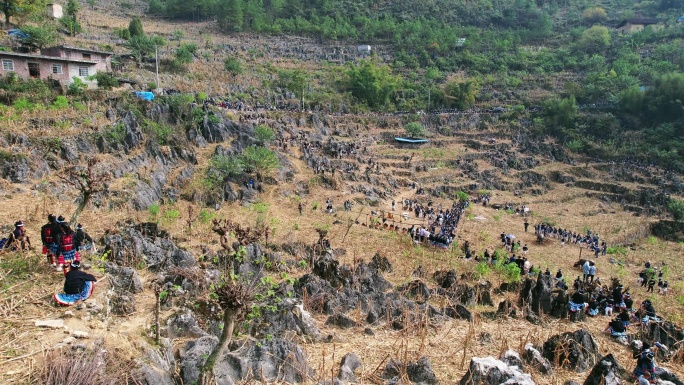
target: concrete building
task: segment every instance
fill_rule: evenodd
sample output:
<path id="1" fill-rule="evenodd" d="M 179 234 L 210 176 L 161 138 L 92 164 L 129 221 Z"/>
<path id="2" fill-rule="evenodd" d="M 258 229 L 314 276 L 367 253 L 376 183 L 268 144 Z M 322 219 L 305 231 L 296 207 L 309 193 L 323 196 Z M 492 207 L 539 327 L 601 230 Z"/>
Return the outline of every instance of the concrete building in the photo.
<path id="1" fill-rule="evenodd" d="M 63 10 L 61 4 L 50 3 L 48 4 L 47 5 L 47 17 L 55 19 L 59 19 L 64 16 L 63 15 Z"/>
<path id="2" fill-rule="evenodd" d="M 68 85 L 74 82 L 73 78 L 78 78 L 90 86 L 96 86 L 96 82 L 86 79 L 98 72 L 106 72 L 111 71 L 111 53 L 101 51 L 82 49 L 64 46 L 59 46 L 44 49 L 38 54 L 0 51 L 0 76 L 4 77 L 13 72 L 18 76 L 25 79 L 31 78 L 50 79 L 58 81 L 63 85 Z"/>

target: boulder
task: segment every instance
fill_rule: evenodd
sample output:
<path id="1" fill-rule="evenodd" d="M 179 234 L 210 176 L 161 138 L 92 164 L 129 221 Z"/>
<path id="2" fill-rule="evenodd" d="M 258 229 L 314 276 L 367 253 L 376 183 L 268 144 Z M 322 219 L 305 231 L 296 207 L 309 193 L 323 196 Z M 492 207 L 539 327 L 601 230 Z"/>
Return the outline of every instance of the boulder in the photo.
<path id="1" fill-rule="evenodd" d="M 386 365 L 381 378 L 389 380 L 390 383 L 398 383 L 397 381 L 405 374 L 411 382 L 430 385 L 439 383 L 427 357 L 421 357 L 418 361 L 411 363 L 404 363 L 395 359 L 391 359 Z"/>
<path id="2" fill-rule="evenodd" d="M 298 300 L 287 298 L 277 305 L 276 311 L 266 309 L 262 311 L 261 317 L 252 320 L 251 324 L 250 334 L 256 338 L 266 338 L 270 335 L 285 336 L 295 334 L 310 341 L 318 341 L 322 339 L 323 335 L 316 325 L 314 319 Z"/>
<path id="3" fill-rule="evenodd" d="M 543 356 L 539 350 L 534 347 L 531 343 L 527 343 L 525 347 L 522 357 L 525 363 L 537 369 L 543 374 L 553 374 L 553 368 L 551 364 L 548 359 Z"/>
<path id="4" fill-rule="evenodd" d="M 552 304 L 553 277 L 541 273 L 538 277 L 536 282 L 528 278 L 523 285 L 520 295 L 520 305 L 529 304 L 533 312 L 537 314 L 543 313 L 548 314 L 551 312 Z"/>
<path id="5" fill-rule="evenodd" d="M 425 283 L 420 280 L 415 280 L 403 285 L 399 286 L 395 289 L 407 297 L 422 301 L 429 299 L 430 295 L 430 291 Z"/>
<path id="6" fill-rule="evenodd" d="M 180 375 L 184 383 L 189 384 L 194 383 L 198 380 L 200 373 L 202 367 L 218 342 L 218 338 L 214 336 L 205 336 L 198 339 L 190 341 L 182 348 L 181 348 L 179 356 L 181 357 L 180 368 Z"/>
<path id="7" fill-rule="evenodd" d="M 499 359 L 507 365 L 510 366 L 514 366 L 521 370 L 524 370 L 523 362 L 519 354 L 515 350 L 509 349 L 503 353 Z"/>
<path id="8" fill-rule="evenodd" d="M 345 329 L 356 327 L 360 326 L 358 323 L 349 317 L 343 314 L 338 313 L 333 315 L 328 318 L 325 324 L 327 326 L 333 325 Z"/>
<path id="9" fill-rule="evenodd" d="M 200 328 L 194 315 L 190 310 L 186 310 L 182 312 L 172 315 L 167 321 L 167 336 L 172 339 L 186 337 L 192 337 L 196 338 L 208 335 L 205 331 Z"/>
<path id="10" fill-rule="evenodd" d="M 143 292 L 143 285 L 135 269 L 130 267 L 118 266 L 111 262 L 107 262 L 104 268 L 105 272 L 110 275 L 111 279 L 110 281 L 113 288 L 119 293 L 124 293 L 135 294 Z"/>
<path id="11" fill-rule="evenodd" d="M 362 367 L 362 363 L 359 357 L 354 353 L 348 353 L 343 356 L 340 365 L 340 369 L 337 376 L 337 379 L 347 382 L 355 382 L 357 381 L 355 373 L 358 368 Z"/>
<path id="12" fill-rule="evenodd" d="M 506 299 L 499 303 L 496 313 L 497 316 L 504 317 L 510 317 L 515 318 L 517 315 L 517 310 L 515 306 L 510 300 Z"/>
<path id="13" fill-rule="evenodd" d="M 140 256 L 151 270 L 156 271 L 170 265 L 186 268 L 196 266 L 197 262 L 187 251 L 178 248 L 171 240 L 161 236 L 163 233 L 157 231 L 147 234 L 142 232 L 143 228 L 132 225 L 123 229 L 120 233 L 105 235 L 104 239 L 105 243 L 105 252 L 110 250 L 110 257 L 121 264 L 131 256 Z"/>
<path id="14" fill-rule="evenodd" d="M 217 384 L 232 384 L 240 382 L 249 383 L 258 381 L 292 383 L 301 383 L 307 381 L 314 371 L 309 367 L 303 348 L 293 342 L 277 338 L 256 341 L 250 340 L 246 343 L 242 341 L 233 343 L 230 348 L 236 350 L 227 352 L 215 363 L 214 372 Z"/>
<path id="15" fill-rule="evenodd" d="M 373 257 L 371 261 L 368 265 L 371 269 L 375 269 L 382 272 L 391 272 L 393 268 L 391 263 L 387 257 L 382 256 L 377 252 Z"/>
<path id="16" fill-rule="evenodd" d="M 439 286 L 444 289 L 448 289 L 455 286 L 457 282 L 457 275 L 456 271 L 452 269 L 447 271 L 436 271 L 433 276 L 433 277 Z"/>
<path id="17" fill-rule="evenodd" d="M 656 366 L 655 372 L 656 378 L 665 381 L 672 383 L 676 385 L 684 385 L 684 382 L 680 379 L 674 373 L 667 369 L 661 366 Z"/>
<path id="18" fill-rule="evenodd" d="M 589 375 L 584 382 L 584 385 L 619 385 L 629 381 L 631 376 L 629 372 L 622 367 L 612 354 L 608 354 L 599 360 L 599 361 L 592 369 Z"/>
<path id="19" fill-rule="evenodd" d="M 492 357 L 487 357 L 481 358 L 475 357 L 471 359 L 469 368 L 467 372 L 460 381 L 460 385 L 498 385 L 502 384 L 533 385 L 535 384 L 530 375 L 523 373 L 516 367 L 512 367 L 507 365 L 503 362 Z"/>
<path id="20" fill-rule="evenodd" d="M 598 347 L 591 334 L 586 329 L 580 329 L 575 331 L 553 336 L 543 344 L 543 356 L 555 365 L 581 372 L 585 371 L 593 367 L 598 361 Z"/>
<path id="21" fill-rule="evenodd" d="M 128 315 L 135 313 L 136 309 L 136 304 L 135 297 L 131 294 L 127 294 L 115 293 L 110 299 L 110 304 L 112 314 L 123 316 Z"/>
<path id="22" fill-rule="evenodd" d="M 444 314 L 452 318 L 456 318 L 463 319 L 467 321 L 473 321 L 473 316 L 471 312 L 464 306 L 460 304 L 455 305 L 444 308 Z"/>

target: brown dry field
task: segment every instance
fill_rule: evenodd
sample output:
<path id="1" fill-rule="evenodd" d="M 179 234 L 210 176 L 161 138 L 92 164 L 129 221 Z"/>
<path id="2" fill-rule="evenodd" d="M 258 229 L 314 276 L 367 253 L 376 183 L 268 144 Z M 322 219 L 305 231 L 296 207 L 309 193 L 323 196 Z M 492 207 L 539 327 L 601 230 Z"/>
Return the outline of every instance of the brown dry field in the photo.
<path id="1" fill-rule="evenodd" d="M 597 340 L 602 354 L 613 353 L 624 367 L 631 370 L 635 364 L 628 350 L 601 334 L 608 321 L 607 317 L 598 317 L 579 324 L 549 318 L 544 326 L 536 326 L 522 320 L 510 319 L 492 321 L 478 315 L 473 323 L 455 320 L 440 324 L 425 324 L 399 331 L 384 326 L 375 329 L 375 336 L 363 335 L 363 328 L 344 330 L 324 327 L 326 316 L 315 315 L 320 330 L 335 336 L 332 343 L 302 343 L 317 376 L 310 383 L 330 377 L 337 370 L 340 358 L 347 352 L 356 352 L 363 361 L 359 384 L 371 383 L 389 358 L 413 359 L 428 355 L 441 384 L 457 383 L 465 372 L 471 357 L 498 356 L 508 348 L 520 351 L 527 342 L 542 343 L 552 335 L 581 328 L 588 328 Z M 40 255 L 29 254 L 20 257 L 39 265 L 29 277 L 8 287 L 5 283 L 13 273 L 9 268 L 0 270 L 0 384 L 38 383 L 36 375 L 48 350 L 66 336 L 63 331 L 39 330 L 33 326 L 33 320 L 61 317 L 66 310 L 73 310 L 76 316 L 65 321 L 70 330 L 88 330 L 92 339 L 103 338 L 108 346 L 124 358 L 136 357 L 153 324 L 154 294 L 149 284 L 154 275 L 143 270 L 139 271 L 145 284 L 145 292 L 136 296 L 138 312 L 128 317 L 110 317 L 104 322 L 95 319 L 82 321 L 83 310 L 54 308 L 50 296 L 62 286 L 62 275 L 47 269 Z M 348 228 L 346 222 L 357 218 L 361 209 L 357 204 L 351 214 L 341 211 L 342 201 L 358 197 L 342 190 L 332 191 L 316 185 L 302 201 L 306 206 L 304 216 L 298 216 L 292 184 L 269 185 L 260 199 L 267 204 L 266 218 L 276 230 L 271 243 L 297 241 L 313 243 L 317 237 L 314 228 L 330 225 L 331 246 L 347 250 L 340 262 L 350 264 L 362 259 L 368 261 L 376 252 L 388 257 L 395 268 L 385 277 L 396 286 L 410 281 L 415 268 L 421 264 L 430 275 L 436 270 L 454 268 L 459 274 L 473 270 L 474 262 L 463 261 L 458 250 L 445 251 L 414 246 L 402 235 L 355 225 Z M 609 242 L 629 240 L 634 245 L 627 252 L 625 268 L 618 268 L 603 256 L 596 261 L 600 278 L 619 277 L 628 285 L 634 286 L 637 273 L 647 259 L 657 266 L 668 268 L 666 276 L 672 283 L 669 296 L 650 295 L 659 313 L 681 325 L 684 321 L 684 308 L 677 298 L 684 299 L 680 258 L 684 252 L 684 245 L 646 237 L 644 230 L 654 218 L 634 216 L 619 206 L 587 197 L 584 190 L 552 183 L 553 189 L 544 195 L 515 197 L 512 193 L 493 191 L 492 203 L 510 202 L 528 205 L 532 210 L 531 224 L 547 218 L 571 230 L 593 229 Z M 523 218 L 474 204 L 467 212 L 483 220 L 463 218 L 459 227 L 458 242 L 470 241 L 477 251 L 498 246 L 499 233 L 511 232 L 530 247 L 529 257 L 535 266 L 564 269 L 571 280 L 574 273 L 572 265 L 579 255 L 578 247 L 556 243 L 536 246 L 533 232 L 523 233 Z M 67 216 L 73 211 L 75 195 L 48 197 L 28 187 L 0 181 L 0 224 L 8 225 L 19 219 L 24 220 L 36 246 L 39 242 L 39 228 L 48 212 L 61 213 Z M 185 222 L 190 204 L 182 201 L 163 206 L 161 210 L 178 210 L 181 216 L 173 223 L 162 223 L 180 245 L 199 257 L 201 244 L 218 251 L 218 241 L 207 224 L 196 223 L 193 233 L 189 235 Z M 162 84 L 182 90 L 195 90 L 200 87 L 219 93 L 221 88 L 210 89 L 209 83 L 227 83 L 219 62 L 197 63 L 188 76 L 162 75 Z M 124 208 L 108 211 L 88 207 L 79 220 L 96 239 L 123 220 L 148 221 L 151 214 Z M 209 23 L 186 24 L 144 19 L 145 32 L 170 34 L 177 29 L 185 31 L 187 41 L 208 41 L 213 44 L 236 43 L 235 38 L 220 36 Z M 87 106 L 92 122 L 80 123 L 78 111 L 61 112 L 58 118 L 68 123 L 61 131 L 50 131 L 50 135 L 69 135 L 85 130 L 96 130 L 105 124 L 102 108 L 94 103 Z M 107 33 L 113 27 L 126 27 L 129 19 L 84 9 L 85 27 L 92 33 Z M 215 214 L 251 226 L 259 215 L 253 208 L 233 204 L 225 206 Z M 535 382 L 542 384 L 563 384 L 567 379 L 582 383 L 587 374 L 561 370 L 549 377 L 532 371 Z M 289 157 L 299 181 L 310 181 L 314 176 L 295 155 Z M 322 207 L 327 197 L 332 198 L 338 211 L 333 215 L 310 209 L 315 201 Z M 206 165 L 213 146 L 198 150 L 198 176 Z M 93 298 L 103 304 L 108 284 L 105 278 L 96 288 Z M 465 147 L 457 140 L 447 148 L 447 159 L 463 153 Z M 573 166 L 551 163 L 537 167 L 535 171 L 568 170 Z M 7 130 L 24 130 L 26 116 L 8 124 Z M 644 289 L 632 287 L 637 301 L 647 298 Z M 661 364 L 683 376 L 684 367 L 669 363 Z M 141 70 L 138 76 L 146 81 L 154 81 L 153 73 Z M 479 337 L 485 331 L 492 336 L 491 343 L 481 343 Z M 413 198 L 410 191 L 399 191 L 395 199 Z M 488 277 L 496 287 L 502 279 L 492 272 Z M 258 85 L 258 77 L 245 74 L 245 81 Z M 126 188 L 126 179 L 113 182 L 114 188 Z M 378 209 L 389 211 L 391 199 L 386 199 Z M 473 309 L 478 313 L 497 310 L 479 306 Z M 46 135 L 47 131 L 32 131 L 28 137 Z M 396 150 L 379 147 L 377 152 L 390 154 Z M 50 116 L 58 112 L 40 111 L 35 115 Z M 7 261 L 10 255 L 0 253 L 0 261 Z M 360 221 L 371 210 L 364 206 Z M 432 199 L 436 203 L 451 204 L 448 200 Z M 494 295 L 495 305 L 505 297 Z M 417 157 L 425 155 L 426 151 L 416 150 Z M 436 174 L 447 172 L 443 169 L 430 172 Z M 164 321 L 171 311 L 161 314 Z M 77 38 L 68 41 L 88 43 Z M 288 61 L 278 66 L 292 66 Z M 360 314 L 352 312 L 353 317 L 361 318 Z M 597 172 L 600 179 L 608 177 Z M 343 224 L 332 225 L 336 219 Z M 196 213 L 201 208 L 192 205 Z M 176 346 L 185 342 L 177 339 Z M 429 199 L 418 197 L 424 203 Z"/>
<path id="2" fill-rule="evenodd" d="M 543 326 L 535 326 L 523 320 L 491 320 L 478 316 L 473 323 L 455 320 L 440 324 L 425 323 L 400 332 L 384 326 L 375 329 L 375 336 L 365 336 L 360 329 L 341 330 L 324 326 L 326 315 L 315 315 L 321 331 L 334 335 L 333 343 L 302 343 L 318 376 L 311 381 L 330 376 L 342 355 L 348 352 L 358 353 L 364 364 L 361 383 L 370 383 L 388 358 L 415 358 L 428 355 L 439 379 L 443 384 L 456 383 L 465 374 L 470 357 L 491 355 L 496 357 L 507 348 L 518 350 L 528 342 L 542 343 L 552 335 L 587 327 L 598 341 L 602 353 L 614 353 L 625 367 L 632 368 L 633 361 L 628 350 L 600 334 L 609 319 L 601 316 L 580 324 L 551 319 Z M 474 263 L 463 260 L 458 249 L 448 251 L 414 246 L 400 234 L 357 225 L 347 226 L 349 220 L 363 217 L 371 209 L 355 206 L 351 214 L 340 210 L 332 215 L 310 209 L 314 201 L 321 206 L 329 196 L 339 210 L 343 200 L 355 197 L 341 191 L 331 191 L 318 186 L 302 199 L 306 207 L 303 217 L 297 214 L 297 200 L 290 193 L 290 185 L 269 186 L 259 199 L 266 204 L 266 219 L 276 230 L 271 243 L 295 241 L 313 243 L 316 238 L 315 227 L 330 226 L 329 236 L 333 247 L 347 250 L 340 262 L 350 264 L 361 259 L 368 261 L 377 252 L 389 258 L 395 269 L 385 277 L 396 285 L 412 280 L 412 271 L 421 264 L 430 276 L 435 270 L 454 268 L 459 273 L 472 271 Z M 681 324 L 683 307 L 674 299 L 683 295 L 678 258 L 684 251 L 684 245 L 641 236 L 645 227 L 655 218 L 637 217 L 615 205 L 585 197 L 584 190 L 557 185 L 545 195 L 516 197 L 506 192 L 493 192 L 492 203 L 510 202 L 527 205 L 532 208 L 531 224 L 546 218 L 570 229 L 591 228 L 610 242 L 640 236 L 626 254 L 626 268 L 618 268 L 602 256 L 596 261 L 600 278 L 616 276 L 634 287 L 636 273 L 647 259 L 657 266 L 668 267 L 666 278 L 674 283 L 668 296 L 650 295 L 659 313 Z M 29 378 L 26 369 L 40 368 L 41 358 L 48 349 L 65 336 L 62 331 L 38 330 L 32 326 L 32 320 L 60 317 L 66 309 L 54 308 L 50 296 L 62 286 L 61 275 L 39 267 L 32 278 L 11 288 L 3 288 L 1 303 L 0 352 L 3 362 L 0 379 L 4 383 L 21 383 Z M 468 239 L 477 251 L 497 247 L 500 232 L 513 233 L 530 246 L 529 257 L 535 266 L 563 269 L 573 279 L 572 263 L 579 257 L 579 247 L 552 242 L 538 247 L 534 242 L 534 234 L 523 232 L 523 217 L 473 204 L 460 224 L 458 239 L 460 243 Z M 105 322 L 79 319 L 80 311 L 66 322 L 71 330 L 85 330 L 102 338 L 122 356 L 133 358 L 153 323 L 154 295 L 148 283 L 153 274 L 140 271 L 146 290 L 137 296 L 138 312 L 128 317 L 112 317 Z M 46 197 L 23 186 L 4 184 L 0 205 L 0 223 L 9 224 L 18 218 L 24 219 L 36 245 L 40 225 L 47 212 L 72 213 L 74 196 Z M 189 234 L 185 223 L 190 203 L 178 202 L 162 206 L 162 211 L 176 209 L 181 215 L 174 223 L 162 223 L 162 227 L 170 231 L 179 244 L 198 256 L 200 244 L 218 250 L 219 245 L 208 224 L 195 223 L 193 234 Z M 121 221 L 131 218 L 137 221 L 149 221 L 150 213 L 129 210 L 99 211 L 91 207 L 80 218 L 91 235 L 98 237 Z M 218 218 L 230 218 L 244 224 L 254 224 L 258 215 L 254 208 L 231 204 L 216 213 Z M 559 371 L 555 376 L 546 376 L 532 372 L 535 382 L 542 384 L 560 384 L 569 379 L 581 382 L 587 373 Z M 298 169 L 297 180 L 308 180 L 313 176 L 297 159 L 291 158 L 294 167 Z M 107 286 L 106 280 L 97 286 L 94 298 L 102 303 Z M 646 299 L 645 290 L 633 287 L 636 300 Z M 492 336 L 492 343 L 481 343 L 478 338 L 485 331 Z M 503 281 L 494 272 L 486 277 L 496 286 Z M 684 373 L 681 365 L 662 364 L 679 373 Z M 475 313 L 497 310 L 477 305 Z M 389 198 L 378 209 L 391 211 Z M 411 197 L 410 192 L 402 191 L 395 198 Z M 450 204 L 448 200 L 432 199 L 436 203 Z M 12 271 L 1 271 L 0 277 L 10 276 Z M 42 259 L 34 255 L 30 259 L 42 264 Z M 359 312 L 351 312 L 352 317 L 363 318 Z M 504 297 L 495 295 L 493 302 L 497 303 Z M 513 302 L 518 298 L 513 294 L 507 294 Z M 336 219 L 342 224 L 332 225 Z"/>

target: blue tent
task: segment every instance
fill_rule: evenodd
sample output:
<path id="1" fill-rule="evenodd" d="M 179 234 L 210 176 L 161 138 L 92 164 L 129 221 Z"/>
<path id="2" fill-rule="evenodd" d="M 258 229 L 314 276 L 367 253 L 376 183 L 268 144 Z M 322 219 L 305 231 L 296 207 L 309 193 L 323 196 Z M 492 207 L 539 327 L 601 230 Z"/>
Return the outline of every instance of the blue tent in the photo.
<path id="1" fill-rule="evenodd" d="M 139 98 L 148 101 L 153 101 L 154 99 L 154 94 L 151 92 L 147 92 L 135 91 L 134 94 Z"/>
<path id="2" fill-rule="evenodd" d="M 677 22 L 684 22 L 684 15 L 680 16 L 677 20 Z"/>

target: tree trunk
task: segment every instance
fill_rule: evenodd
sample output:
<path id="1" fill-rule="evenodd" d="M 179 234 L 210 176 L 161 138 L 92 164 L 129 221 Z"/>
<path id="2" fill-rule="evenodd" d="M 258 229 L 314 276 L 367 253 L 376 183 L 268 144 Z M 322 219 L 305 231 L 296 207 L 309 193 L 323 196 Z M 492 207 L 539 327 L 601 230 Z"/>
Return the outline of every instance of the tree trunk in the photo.
<path id="1" fill-rule="evenodd" d="M 77 222 L 78 222 L 78 218 L 91 199 L 91 194 L 89 193 L 83 193 L 83 198 L 79 204 L 74 212 L 70 221 L 70 223 L 72 227 L 76 226 Z"/>
<path id="2" fill-rule="evenodd" d="M 213 374 L 213 368 L 217 360 L 228 346 L 231 341 L 234 328 L 234 322 L 238 313 L 238 309 L 226 309 L 224 312 L 223 322 L 224 320 L 224 326 L 218 343 L 207 359 L 201 370 L 198 384 L 203 385 L 208 385 L 212 384 Z"/>

